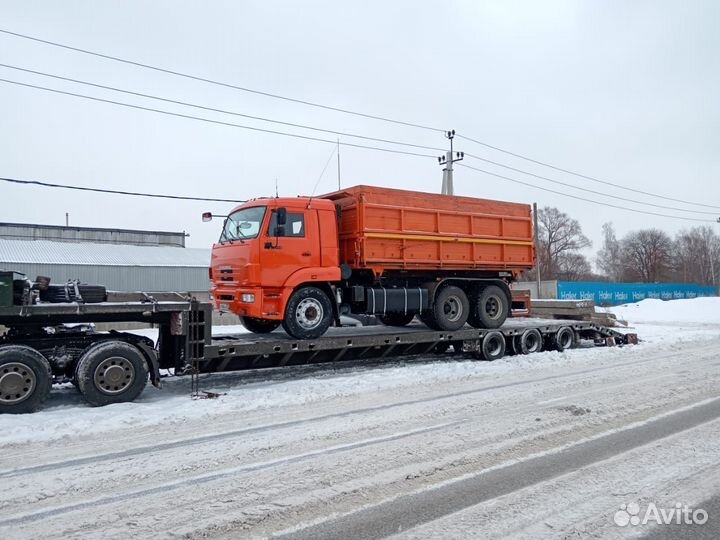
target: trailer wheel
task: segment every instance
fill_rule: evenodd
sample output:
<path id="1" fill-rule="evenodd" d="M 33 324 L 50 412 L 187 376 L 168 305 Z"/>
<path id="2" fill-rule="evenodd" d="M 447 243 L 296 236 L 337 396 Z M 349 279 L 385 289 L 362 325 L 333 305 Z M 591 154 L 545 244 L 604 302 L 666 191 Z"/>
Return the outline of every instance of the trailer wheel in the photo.
<path id="1" fill-rule="evenodd" d="M 324 334 L 331 325 L 333 316 L 331 301 L 321 289 L 311 286 L 307 286 L 294 291 L 287 304 L 284 318 L 282 322 L 285 331 L 291 336 L 297 339 L 314 339 Z"/>
<path id="2" fill-rule="evenodd" d="M 519 352 L 522 354 L 528 354 L 542 351 L 543 342 L 542 335 L 538 329 L 527 329 L 522 335 L 517 338 L 519 342 Z"/>
<path id="3" fill-rule="evenodd" d="M 414 313 L 410 313 L 406 314 L 388 314 L 377 317 L 383 325 L 390 326 L 400 327 L 407 326 L 414 319 L 415 315 Z"/>
<path id="4" fill-rule="evenodd" d="M 76 371 L 76 376 L 80 392 L 92 406 L 101 406 L 116 403 L 133 401 L 141 394 L 148 380 L 148 366 L 142 354 L 134 345 L 121 341 L 105 341 L 91 346 L 80 358 Z"/>
<path id="5" fill-rule="evenodd" d="M 263 334 L 272 332 L 280 326 L 281 321 L 275 320 L 269 320 L 251 317 L 240 317 L 241 322 L 244 327 L 252 333 Z"/>
<path id="6" fill-rule="evenodd" d="M 472 326 L 479 328 L 495 329 L 500 327 L 505 321 L 509 312 L 509 304 L 507 296 L 501 288 L 495 285 L 490 285 L 481 289 L 473 299 L 471 315 L 469 321 Z"/>
<path id="7" fill-rule="evenodd" d="M 504 356 L 506 348 L 505 338 L 501 332 L 497 331 L 491 331 L 486 334 L 482 341 L 479 351 L 476 351 L 475 357 L 488 361 L 493 361 L 501 358 Z"/>
<path id="8" fill-rule="evenodd" d="M 49 363 L 45 357 L 37 351 L 29 347 L 20 345 L 9 345 L 0 347 L 0 413 L 13 413 L 18 414 L 35 412 L 48 397 L 51 389 L 51 369 Z"/>
<path id="9" fill-rule="evenodd" d="M 441 330 L 455 331 L 463 327 L 467 321 L 470 311 L 468 298 L 464 291 L 458 287 L 454 286 L 448 286 L 442 288 L 437 292 L 432 310 L 430 312 L 435 325 Z"/>
<path id="10" fill-rule="evenodd" d="M 567 349 L 573 348 L 575 344 L 575 334 L 573 330 L 569 327 L 561 327 L 558 331 L 552 338 L 553 346 L 556 350 L 561 352 Z"/>

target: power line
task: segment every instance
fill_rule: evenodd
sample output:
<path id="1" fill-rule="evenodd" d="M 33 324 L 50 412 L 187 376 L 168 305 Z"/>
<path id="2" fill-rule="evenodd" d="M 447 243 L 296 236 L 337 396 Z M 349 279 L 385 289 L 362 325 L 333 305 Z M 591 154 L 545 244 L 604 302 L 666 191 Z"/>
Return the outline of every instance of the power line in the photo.
<path id="1" fill-rule="evenodd" d="M 373 137 L 326 129 L 295 123 L 283 121 L 200 105 L 138 92 L 62 76 L 1 63 L 1 67 L 84 85 L 155 100 L 213 112 L 226 114 L 298 128 L 372 141 L 435 151 L 445 151 L 440 148 L 393 140 Z"/>
<path id="2" fill-rule="evenodd" d="M 339 143 L 335 140 L 325 139 L 249 126 L 216 120 L 142 106 L 65 91 L 50 88 L 32 84 L 0 78 L 0 82 L 41 90 L 58 94 L 66 95 L 90 100 L 105 103 L 172 116 L 204 122 L 260 132 L 331 144 L 336 145 Z M 435 159 L 434 155 L 392 149 L 366 145 L 344 142 L 338 144 L 345 146 L 406 155 L 431 158 Z"/>
<path id="3" fill-rule="evenodd" d="M 24 185 L 34 185 L 44 187 L 66 189 L 82 191 L 121 195 L 182 200 L 187 200 L 209 202 L 244 203 L 247 200 L 235 200 L 227 199 L 181 196 L 135 192 L 97 188 L 51 183 L 42 181 L 17 179 L 0 177 L 0 181 Z"/>
<path id="4" fill-rule="evenodd" d="M 680 216 L 676 216 L 647 211 L 612 204 L 585 198 L 542 187 L 526 182 L 488 171 L 464 164 L 458 165 L 478 172 L 519 184 L 559 195 L 599 205 L 605 206 L 637 213 L 675 219 L 698 222 L 709 223 L 715 223 L 714 220 L 703 219 Z"/>
<path id="5" fill-rule="evenodd" d="M 444 133 L 444 129 L 351 110 L 253 89 L 182 72 L 168 69 L 64 44 L 0 28 L 0 33 L 97 57 L 185 78 L 232 89 L 328 110 L 420 129 Z M 567 169 L 489 144 L 474 138 L 458 134 L 458 137 L 496 151 L 568 174 L 591 181 L 624 190 L 656 198 L 689 205 L 720 210 L 720 206 L 712 205 L 665 196 L 624 186 Z M 348 143 L 342 143 L 348 146 L 354 146 Z M 154 111 L 171 114 L 164 111 Z M 381 151 L 389 151 L 387 148 Z"/>
<path id="6" fill-rule="evenodd" d="M 189 79 L 246 92 L 305 105 L 366 118 L 432 131 L 443 132 L 444 130 L 428 126 L 389 118 L 350 110 L 300 99 L 248 88 L 207 78 L 172 70 L 114 56 L 72 46 L 6 30 L 0 28 L 0 32 L 17 37 L 77 52 L 144 68 Z"/>
<path id="7" fill-rule="evenodd" d="M 591 181 L 632 192 L 675 202 L 715 209 L 720 209 L 720 206 L 716 206 L 669 197 L 631 188 L 604 180 L 566 169 L 516 153 L 489 144 L 470 137 L 457 134 L 458 137 L 502 153 L 533 163 L 543 166 L 568 174 Z"/>
<path id="8" fill-rule="evenodd" d="M 613 195 L 583 187 L 577 186 L 520 169 L 509 166 L 492 160 L 487 159 L 465 152 L 464 156 L 479 160 L 484 162 L 527 175 L 556 184 L 601 196 L 614 198 Z M 682 212 L 700 214 L 717 216 L 718 212 L 712 212 L 686 209 L 675 207 L 655 204 L 653 203 L 625 198 L 624 201 L 650 206 L 663 209 L 673 210 Z"/>

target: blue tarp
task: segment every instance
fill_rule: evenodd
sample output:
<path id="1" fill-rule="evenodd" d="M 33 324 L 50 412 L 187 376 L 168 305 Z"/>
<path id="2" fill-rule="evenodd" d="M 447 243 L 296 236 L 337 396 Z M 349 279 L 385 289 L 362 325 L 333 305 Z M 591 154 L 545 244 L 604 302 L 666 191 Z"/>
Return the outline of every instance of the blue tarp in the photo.
<path id="1" fill-rule="evenodd" d="M 648 298 L 663 299 L 663 300 L 691 298 L 718 295 L 718 289 L 714 287 L 691 284 L 671 283 L 654 284 L 646 283 L 614 283 L 592 282 L 575 282 L 557 281 L 557 298 L 574 300 L 591 299 L 595 301 L 596 305 L 616 305 L 638 301 Z"/>

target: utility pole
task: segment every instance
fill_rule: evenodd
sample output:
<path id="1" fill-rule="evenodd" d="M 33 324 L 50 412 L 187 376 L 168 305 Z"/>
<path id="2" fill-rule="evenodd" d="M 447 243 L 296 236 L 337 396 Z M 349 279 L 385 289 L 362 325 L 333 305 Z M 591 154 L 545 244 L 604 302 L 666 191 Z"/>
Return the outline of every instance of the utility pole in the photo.
<path id="1" fill-rule="evenodd" d="M 536 258 L 536 272 L 537 294 L 537 299 L 541 298 L 541 286 L 540 263 L 540 259 L 538 251 L 539 237 L 537 203 L 533 202 L 533 229 L 534 243 Z"/>
<path id="2" fill-rule="evenodd" d="M 337 142 L 337 175 L 338 187 L 338 191 L 341 190 L 341 184 L 340 163 L 340 142 L 338 137 Z"/>
<path id="3" fill-rule="evenodd" d="M 441 194 L 454 195 L 453 174 L 453 163 L 462 160 L 464 156 L 464 152 L 453 152 L 453 139 L 455 135 L 455 130 L 451 130 L 446 132 L 445 136 L 450 140 L 450 150 L 443 156 L 438 157 L 438 161 L 441 165 L 445 165 L 443 172 L 443 176 Z"/>
<path id="4" fill-rule="evenodd" d="M 69 213 L 66 212 L 65 215 L 65 226 L 68 227 L 69 227 Z"/>

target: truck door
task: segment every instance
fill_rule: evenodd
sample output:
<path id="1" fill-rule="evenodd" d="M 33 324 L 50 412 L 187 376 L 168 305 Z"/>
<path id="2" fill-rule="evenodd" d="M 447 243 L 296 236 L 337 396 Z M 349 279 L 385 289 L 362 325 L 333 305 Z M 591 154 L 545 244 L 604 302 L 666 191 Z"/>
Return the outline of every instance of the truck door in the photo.
<path id="1" fill-rule="evenodd" d="M 311 267 L 319 267 L 321 263 L 317 210 L 305 209 L 285 209 L 286 216 L 284 226 L 278 224 L 278 214 L 283 212 L 283 209 L 272 209 L 268 227 L 261 251 L 261 268 L 263 285 L 270 287 L 280 287 L 286 282 L 289 276 L 298 270 Z"/>

